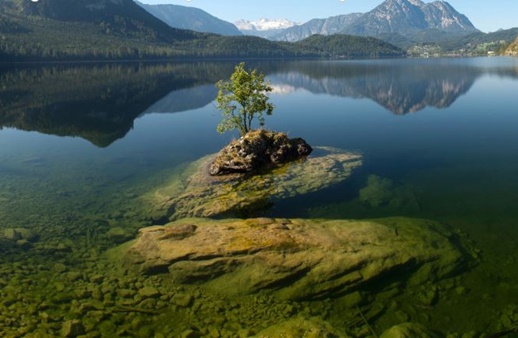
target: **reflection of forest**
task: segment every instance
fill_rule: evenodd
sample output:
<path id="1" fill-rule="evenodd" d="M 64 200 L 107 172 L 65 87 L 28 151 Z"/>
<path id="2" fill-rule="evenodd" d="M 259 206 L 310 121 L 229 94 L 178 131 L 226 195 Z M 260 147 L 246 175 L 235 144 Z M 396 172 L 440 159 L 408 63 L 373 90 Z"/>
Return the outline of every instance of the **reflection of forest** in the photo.
<path id="1" fill-rule="evenodd" d="M 270 76 L 275 85 L 288 85 L 292 88 L 302 88 L 314 93 L 325 93 L 330 95 L 357 98 L 366 98 L 371 99 L 395 114 L 400 115 L 419 111 L 427 107 L 445 108 L 453 104 L 458 97 L 468 92 L 477 79 L 489 70 L 468 65 L 434 62 L 426 62 L 422 60 L 406 60 L 402 62 L 397 62 L 393 64 L 384 61 L 376 62 L 347 62 L 293 63 L 288 71 L 284 70 Z M 515 69 L 503 68 L 493 68 L 490 72 L 502 76 L 518 77 Z"/>
<path id="2" fill-rule="evenodd" d="M 170 63 L 168 64 L 114 64 L 62 66 L 49 66 L 18 69 L 0 69 L 0 127 L 13 127 L 18 129 L 64 136 L 79 136 L 88 140 L 100 147 L 104 147 L 121 138 L 132 128 L 134 119 L 158 101 L 172 93 L 205 84 L 213 84 L 221 78 L 227 78 L 232 70 L 232 64 L 218 64 L 217 67 L 207 63 Z M 183 101 L 171 103 L 180 111 L 194 108 L 204 105 L 200 100 L 185 94 L 175 96 L 174 99 Z M 215 92 L 211 92 L 213 96 L 205 99 L 211 101 L 215 96 Z"/>
<path id="3" fill-rule="evenodd" d="M 63 136 L 79 136 L 102 148 L 123 137 L 132 128 L 134 119 L 140 115 L 150 113 L 167 113 L 185 111 L 202 107 L 212 102 L 216 95 L 215 83 L 221 79 L 228 79 L 236 62 L 192 62 L 188 63 L 167 63 L 72 65 L 66 66 L 60 65 L 26 67 L 21 69 L 0 69 L 0 126 Z M 441 108 L 450 106 L 458 97 L 468 92 L 479 76 L 487 72 L 501 76 L 518 77 L 517 69 L 504 67 L 487 69 L 461 63 L 426 62 L 422 60 L 397 60 L 392 62 L 382 61 L 328 62 L 324 61 L 267 61 L 247 62 L 247 68 L 256 68 L 265 73 L 272 82 L 276 92 L 281 94 L 300 88 L 316 93 L 355 98 L 369 98 L 396 114 L 405 114 L 418 111 L 430 106 Z"/>

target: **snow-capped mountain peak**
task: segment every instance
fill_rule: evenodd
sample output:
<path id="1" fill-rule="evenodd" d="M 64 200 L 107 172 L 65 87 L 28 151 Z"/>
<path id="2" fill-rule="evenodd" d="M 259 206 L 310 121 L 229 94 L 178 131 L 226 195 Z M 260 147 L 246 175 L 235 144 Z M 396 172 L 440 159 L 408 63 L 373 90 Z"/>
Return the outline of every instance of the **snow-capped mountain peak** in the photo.
<path id="1" fill-rule="evenodd" d="M 262 18 L 255 21 L 244 20 L 240 20 L 234 23 L 234 24 L 238 29 L 248 31 L 252 30 L 255 31 L 263 31 L 289 28 L 297 25 L 298 24 L 287 19 L 272 19 Z"/>

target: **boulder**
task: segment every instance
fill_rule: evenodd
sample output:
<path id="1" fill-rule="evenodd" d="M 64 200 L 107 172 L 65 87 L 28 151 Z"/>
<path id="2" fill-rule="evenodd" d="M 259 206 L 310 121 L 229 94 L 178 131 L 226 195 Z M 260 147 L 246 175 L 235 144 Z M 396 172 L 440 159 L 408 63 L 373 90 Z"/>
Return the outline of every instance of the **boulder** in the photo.
<path id="1" fill-rule="evenodd" d="M 233 141 L 219 152 L 210 164 L 209 171 L 210 175 L 224 175 L 236 173 L 249 173 L 267 169 L 306 157 L 312 152 L 312 148 L 303 139 L 299 138 L 289 139 L 285 133 L 274 132 L 261 129 L 249 132 L 237 140 Z"/>
<path id="2" fill-rule="evenodd" d="M 317 299 L 346 294 L 377 278 L 390 277 L 412 284 L 434 281 L 454 273 L 466 262 L 462 248 L 458 247 L 459 239 L 444 226 L 432 221 L 403 218 L 393 218 L 368 221 L 283 219 L 257 218 L 244 220 L 238 219 L 215 220 L 205 219 L 185 219 L 162 226 L 154 226 L 141 229 L 137 239 L 132 245 L 122 246 L 118 256 L 128 268 L 136 270 L 142 274 L 167 274 L 178 283 L 199 283 L 209 290 L 231 295 L 242 295 L 262 291 L 270 292 L 285 300 Z"/>
<path id="3" fill-rule="evenodd" d="M 250 175 L 239 174 L 220 176 L 213 176 L 209 174 L 209 168 L 214 160 L 214 155 L 207 156 L 193 163 L 186 168 L 183 173 L 176 175 L 163 186 L 148 195 L 156 219 L 166 217 L 172 220 L 187 217 L 213 217 L 217 216 L 238 217 L 253 215 L 256 211 L 266 209 L 275 201 L 293 197 L 317 191 L 346 180 L 352 173 L 354 169 L 362 165 L 362 155 L 355 153 L 347 152 L 340 149 L 328 147 L 315 147 L 314 154 L 302 161 L 292 162 L 260 174 Z"/>

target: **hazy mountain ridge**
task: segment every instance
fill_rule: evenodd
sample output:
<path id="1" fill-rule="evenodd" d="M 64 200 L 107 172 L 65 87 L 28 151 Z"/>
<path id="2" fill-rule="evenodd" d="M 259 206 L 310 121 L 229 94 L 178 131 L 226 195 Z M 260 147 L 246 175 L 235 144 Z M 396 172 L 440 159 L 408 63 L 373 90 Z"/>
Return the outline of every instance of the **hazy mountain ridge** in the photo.
<path id="1" fill-rule="evenodd" d="M 346 27 L 357 20 L 362 14 L 360 13 L 353 13 L 351 14 L 335 16 L 324 19 L 313 19 L 306 23 L 281 30 L 276 31 L 275 33 L 270 35 L 272 39 L 279 41 L 286 41 L 295 42 L 315 34 L 324 35 L 330 35 L 339 33 Z"/>
<path id="2" fill-rule="evenodd" d="M 201 32 L 212 33 L 224 35 L 243 35 L 236 26 L 230 23 L 213 16 L 210 14 L 202 10 L 197 8 L 177 5 L 167 4 L 150 5 L 141 3 L 137 1 L 135 2 L 152 15 L 169 25 L 170 27 L 191 30 Z"/>

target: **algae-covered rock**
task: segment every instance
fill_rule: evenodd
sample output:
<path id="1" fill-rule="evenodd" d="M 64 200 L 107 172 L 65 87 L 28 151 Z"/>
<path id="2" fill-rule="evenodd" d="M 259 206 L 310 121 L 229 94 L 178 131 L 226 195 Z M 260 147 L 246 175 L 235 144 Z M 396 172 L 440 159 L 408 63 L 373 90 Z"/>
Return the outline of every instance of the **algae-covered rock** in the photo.
<path id="1" fill-rule="evenodd" d="M 370 175 L 368 178 L 367 186 L 361 189 L 359 193 L 359 197 L 362 202 L 368 205 L 373 207 L 377 207 L 388 203 L 393 195 L 392 191 L 393 187 L 393 183 L 391 180 L 374 175 Z"/>
<path id="2" fill-rule="evenodd" d="M 318 318 L 311 318 L 307 319 L 302 317 L 298 317 L 272 326 L 258 333 L 256 337 L 274 337 L 297 338 L 301 337 L 312 338 L 316 338 L 337 337 L 339 336 L 329 324 Z"/>
<path id="3" fill-rule="evenodd" d="M 275 132 L 259 129 L 261 130 L 251 131 L 246 134 L 237 140 L 233 141 L 219 152 L 210 165 L 209 172 L 212 175 L 223 175 L 235 173 L 243 173 L 252 172 L 283 164 L 306 157 L 312 152 L 312 148 L 303 139 L 299 138 L 289 139 L 285 133 Z"/>
<path id="4" fill-rule="evenodd" d="M 121 227 L 113 227 L 106 233 L 106 237 L 110 240 L 116 243 L 122 243 L 127 241 L 131 239 L 132 235 L 130 231 Z"/>
<path id="5" fill-rule="evenodd" d="M 65 322 L 64 322 L 62 327 L 61 334 L 62 337 L 77 337 L 85 334 L 85 329 L 81 321 L 77 320 L 69 320 Z"/>
<path id="6" fill-rule="evenodd" d="M 246 216 L 270 206 L 272 201 L 284 199 L 316 191 L 344 181 L 351 175 L 353 170 L 361 165 L 361 155 L 344 151 L 336 148 L 324 147 L 316 147 L 312 155 L 303 161 L 292 162 L 262 174 L 252 175 L 244 175 L 210 176 L 209 167 L 215 155 L 207 156 L 195 162 L 185 169 L 184 173 L 173 177 L 171 181 L 155 191 L 150 195 L 151 203 L 156 209 L 154 213 L 158 219 L 165 216 L 172 220 L 185 217 Z"/>
<path id="7" fill-rule="evenodd" d="M 24 240 L 29 242 L 33 242 L 37 241 L 39 237 L 36 233 L 29 229 L 25 228 L 7 228 L 2 231 L 4 232 L 0 234 L 0 238 L 2 237 L 8 240 L 13 241 L 17 241 Z"/>
<path id="8" fill-rule="evenodd" d="M 434 332 L 419 324 L 411 323 L 406 323 L 397 325 L 384 332 L 379 338 L 414 338 L 418 337 L 421 338 L 439 338 L 443 336 Z"/>
<path id="9" fill-rule="evenodd" d="M 359 200 L 365 206 L 369 208 L 376 208 L 383 207 L 396 209 L 419 210 L 420 208 L 419 202 L 416 196 L 416 192 L 411 187 L 394 183 L 392 180 L 375 175 L 369 175 L 366 186 L 359 191 Z"/>
<path id="10" fill-rule="evenodd" d="M 369 221 L 281 219 L 258 218 L 245 220 L 235 219 L 220 220 L 198 219 L 185 219 L 162 226 L 142 228 L 135 243 L 120 252 L 125 265 L 146 274 L 168 273 L 171 278 L 181 283 L 199 283 L 210 289 L 227 294 L 248 294 L 263 290 L 272 292 L 282 299 L 315 299 L 356 290 L 365 283 L 382 276 L 390 275 L 412 283 L 430 282 L 451 274 L 463 265 L 464 258 L 456 244 L 458 240 L 443 226 L 431 221 L 402 218 L 395 218 Z M 177 236 L 179 229 L 188 229 L 188 236 Z"/>

